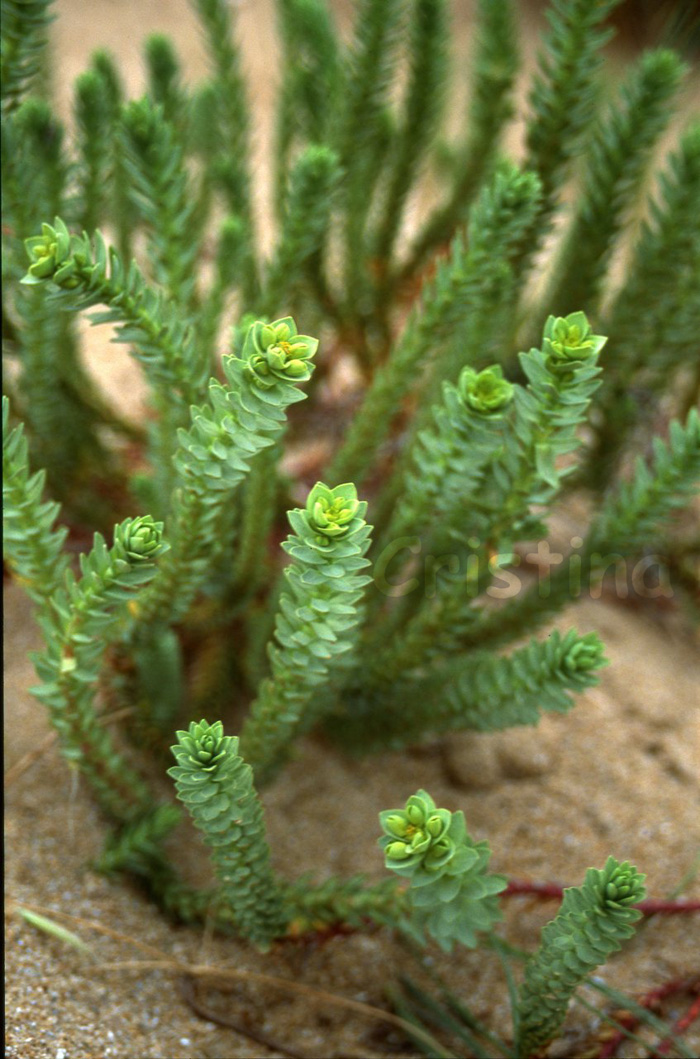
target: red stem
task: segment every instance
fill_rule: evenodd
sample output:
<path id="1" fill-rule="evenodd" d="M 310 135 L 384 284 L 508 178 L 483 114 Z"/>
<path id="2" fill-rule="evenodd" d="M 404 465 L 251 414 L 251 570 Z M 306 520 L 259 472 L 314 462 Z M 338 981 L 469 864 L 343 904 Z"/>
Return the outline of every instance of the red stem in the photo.
<path id="1" fill-rule="evenodd" d="M 678 900 L 646 899 L 635 906 L 646 915 L 663 914 L 683 913 L 700 911 L 700 900 L 694 900 L 682 899 Z"/>
<path id="2" fill-rule="evenodd" d="M 700 900 L 693 900 L 683 899 L 675 900 L 655 899 L 645 899 L 634 906 L 645 915 L 684 913 L 700 911 Z M 502 896 L 530 895 L 543 898 L 562 899 L 564 888 L 558 884 L 533 882 L 526 880 L 511 880 Z"/>
<path id="3" fill-rule="evenodd" d="M 637 1001 L 640 1006 L 646 1009 L 653 1009 L 663 998 L 676 993 L 697 991 L 700 985 L 699 981 L 674 980 L 652 990 Z M 625 1033 L 619 1030 L 603 1044 L 597 1054 L 596 1059 L 613 1059 L 618 1049 L 625 1039 Z M 698 1014 L 698 1009 L 693 1013 L 700 1001 L 699 996 L 687 1013 L 674 1027 L 674 1034 L 681 1032 L 691 1024 Z M 627 1030 L 633 1030 L 640 1020 L 631 1013 L 618 1017 L 617 1021 Z M 669 1039 L 661 1042 L 654 1055 L 662 1055 L 667 1053 L 673 1042 Z"/>
<path id="4" fill-rule="evenodd" d="M 686 1012 L 674 1025 L 672 1031 L 673 1035 L 677 1037 L 690 1027 L 695 1020 L 700 1016 L 700 995 L 698 995 Z M 662 1056 L 667 1054 L 674 1043 L 672 1037 L 668 1037 L 661 1042 L 657 1047 L 654 1054 L 656 1056 Z"/>

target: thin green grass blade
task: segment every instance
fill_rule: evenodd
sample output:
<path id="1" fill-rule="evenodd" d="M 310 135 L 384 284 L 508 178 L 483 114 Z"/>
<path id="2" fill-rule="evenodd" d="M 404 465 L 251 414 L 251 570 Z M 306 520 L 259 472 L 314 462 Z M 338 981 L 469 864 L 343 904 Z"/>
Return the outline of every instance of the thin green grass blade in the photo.
<path id="1" fill-rule="evenodd" d="M 491 940 L 493 948 L 501 964 L 506 981 L 509 997 L 513 1028 L 512 1036 L 514 1041 L 519 1040 L 519 1020 L 518 997 L 517 987 L 510 964 L 507 959 L 507 955 L 512 955 L 509 951 L 511 947 L 507 945 L 502 945 L 500 941 L 497 937 L 493 936 Z"/>
<path id="2" fill-rule="evenodd" d="M 427 1030 L 423 1022 L 416 1012 L 415 1008 L 406 1002 L 399 990 L 393 989 L 388 991 L 388 996 L 396 1012 L 405 1022 L 415 1026 L 423 1036 L 409 1034 L 418 1048 L 430 1059 L 457 1059 L 453 1052 L 446 1050 Z"/>
<path id="3" fill-rule="evenodd" d="M 586 984 L 597 991 L 610 1000 L 618 1007 L 628 1011 L 640 1021 L 658 1033 L 663 1038 L 670 1038 L 679 1055 L 686 1059 L 694 1059 L 694 1053 L 690 1051 L 681 1039 L 673 1035 L 672 1028 L 669 1024 L 632 999 L 633 998 L 609 986 L 597 977 L 593 977 L 587 980 Z M 611 1024 L 635 1041 L 641 1041 L 645 1048 L 649 1048 L 649 1043 L 634 1035 L 611 1016 L 602 1012 L 584 1000 L 580 995 L 576 993 L 575 1000 Z"/>
<path id="4" fill-rule="evenodd" d="M 497 1035 L 489 1030 L 473 1013 L 470 1008 L 457 997 L 449 988 L 444 978 L 435 970 L 426 966 L 419 952 L 414 952 L 414 956 L 421 967 L 429 976 L 439 989 L 443 1000 L 458 1018 L 459 1022 L 452 1026 L 451 1032 L 459 1032 L 460 1037 L 471 1049 L 478 1049 L 484 1047 L 471 1036 L 474 1034 L 488 1042 L 497 1053 L 507 1057 L 511 1054 L 505 1042 Z M 422 996 L 427 999 L 427 995 L 423 993 L 408 976 L 404 976 L 407 990 L 410 984 L 417 990 L 416 999 L 420 1001 Z M 486 1059 L 494 1053 L 486 1052 Z M 438 1009 L 446 1015 L 444 1007 Z"/>
<path id="5" fill-rule="evenodd" d="M 89 945 L 73 932 L 61 926 L 52 919 L 31 911 L 23 907 L 19 907 L 15 910 L 24 920 L 43 932 L 76 949 L 92 957 L 94 952 Z"/>
<path id="6" fill-rule="evenodd" d="M 452 1017 L 443 1003 L 420 988 L 413 980 L 406 976 L 401 976 L 400 980 L 403 987 L 410 998 L 411 1008 L 415 1016 L 453 1036 L 464 1043 L 474 1055 L 475 1059 L 489 1059 L 489 1053 L 484 1051 L 483 1047 L 462 1019 Z"/>

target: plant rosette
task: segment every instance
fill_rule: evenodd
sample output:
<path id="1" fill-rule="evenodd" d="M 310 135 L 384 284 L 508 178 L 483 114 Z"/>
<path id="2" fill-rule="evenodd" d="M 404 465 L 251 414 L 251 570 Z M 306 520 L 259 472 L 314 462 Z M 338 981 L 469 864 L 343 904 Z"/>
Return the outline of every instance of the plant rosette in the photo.
<path id="1" fill-rule="evenodd" d="M 163 522 L 156 522 L 150 514 L 131 519 L 127 519 L 120 528 L 118 540 L 123 547 L 127 557 L 131 562 L 152 561 L 169 549 L 169 544 L 162 539 L 163 529 Z"/>
<path id="2" fill-rule="evenodd" d="M 64 222 L 58 216 L 55 220 L 55 227 L 47 223 L 42 223 L 42 235 L 25 238 L 24 243 L 30 262 L 27 273 L 21 282 L 27 285 L 36 284 L 48 279 L 60 286 L 71 288 L 79 283 L 73 277 L 78 261 L 71 257 L 74 241 Z"/>
<path id="3" fill-rule="evenodd" d="M 385 833 L 378 841 L 384 852 L 386 867 L 402 877 L 410 877 L 412 886 L 418 887 L 434 883 L 444 875 L 455 876 L 463 873 L 479 860 L 478 852 L 464 845 L 468 838 L 464 817 L 461 811 L 454 813 L 437 807 L 427 792 L 421 790 L 407 800 L 405 808 L 384 811 L 379 814 L 380 823 Z"/>
<path id="4" fill-rule="evenodd" d="M 607 341 L 607 337 L 593 334 L 590 325 L 584 312 L 575 312 L 563 318 L 549 315 L 544 328 L 542 349 L 547 358 L 547 366 L 554 372 L 570 372 L 581 366 L 584 362 L 593 358 L 601 351 Z"/>
<path id="5" fill-rule="evenodd" d="M 228 753 L 237 753 L 238 738 L 224 735 L 223 722 L 209 723 L 203 718 L 199 723 L 192 722 L 188 731 L 178 731 L 176 734 L 180 743 L 171 749 L 180 763 L 184 760 L 202 772 L 213 773 L 225 759 Z M 169 772 L 175 777 L 176 765 Z M 178 772 L 176 778 L 182 778 Z M 199 780 L 199 786 L 205 781 Z"/>
<path id="6" fill-rule="evenodd" d="M 458 392 L 464 404 L 472 411 L 484 417 L 495 419 L 501 418 L 505 410 L 513 399 L 514 386 L 503 377 L 501 365 L 493 365 L 479 372 L 467 366 L 461 372 L 458 383 Z"/>
<path id="7" fill-rule="evenodd" d="M 271 388 L 278 380 L 297 383 L 306 381 L 311 377 L 313 366 L 309 363 L 318 349 L 318 339 L 298 334 L 294 321 L 290 316 L 270 323 L 256 321 L 249 329 L 243 345 L 242 356 L 247 362 L 247 371 L 257 384 L 264 388 Z"/>
<path id="8" fill-rule="evenodd" d="M 310 527 L 314 532 L 328 538 L 335 539 L 352 535 L 362 523 L 363 508 L 367 505 L 358 500 L 356 487 L 351 482 L 331 488 L 318 481 L 310 492 L 307 500 L 305 513 Z"/>

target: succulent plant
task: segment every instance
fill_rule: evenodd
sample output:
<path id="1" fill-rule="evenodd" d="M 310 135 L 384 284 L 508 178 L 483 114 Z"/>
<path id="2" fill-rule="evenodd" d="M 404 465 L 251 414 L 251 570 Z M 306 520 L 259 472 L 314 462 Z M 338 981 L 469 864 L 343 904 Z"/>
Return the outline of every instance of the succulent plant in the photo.
<path id="1" fill-rule="evenodd" d="M 493 365 L 478 372 L 469 367 L 465 367 L 459 377 L 458 390 L 463 399 L 473 411 L 492 418 L 503 415 L 503 411 L 511 402 L 513 395 L 513 386 L 503 376 L 503 371 L 501 365 Z"/>
<path id="2" fill-rule="evenodd" d="M 408 799 L 403 809 L 383 811 L 379 818 L 385 834 L 378 841 L 385 854 L 385 865 L 391 871 L 411 881 L 407 896 L 409 912 L 406 928 L 421 939 L 426 931 L 448 952 L 455 940 L 473 948 L 477 943 L 477 932 L 490 930 L 500 916 L 496 895 L 506 887 L 506 880 L 501 876 L 487 874 L 490 851 L 487 843 L 476 843 L 469 837 L 462 811 L 454 813 L 437 807 L 426 791 L 420 790 Z"/>
<path id="3" fill-rule="evenodd" d="M 598 355 L 607 341 L 606 336 L 594 335 L 584 312 L 575 312 L 564 318 L 549 316 L 545 324 L 542 348 L 547 357 L 548 366 L 555 371 L 572 371 L 586 360 Z"/>
<path id="4" fill-rule="evenodd" d="M 257 790 L 274 779 L 303 737 L 316 733 L 349 754 L 378 753 L 468 730 L 476 734 L 537 723 L 544 712 L 566 713 L 607 662 L 596 634 L 537 631 L 574 596 L 572 574 L 596 584 L 610 555 L 637 555 L 696 489 L 700 463 L 697 350 L 700 327 L 700 129 L 695 121 L 682 133 L 638 227 L 639 195 L 685 69 L 666 47 L 635 62 L 603 110 L 597 107 L 606 19 L 618 0 L 552 0 L 547 31 L 531 82 L 520 160 L 501 157 L 518 65 L 516 5 L 510 0 L 480 0 L 467 124 L 444 147 L 439 122 L 448 87 L 448 0 L 358 0 L 354 33 L 345 41 L 325 0 L 284 0 L 278 4 L 283 56 L 273 158 L 274 237 L 268 254 L 254 206 L 250 119 L 231 3 L 193 0 L 211 64 L 204 84 L 189 86 L 171 45 L 160 36 L 146 46 L 147 94 L 127 102 L 112 58 L 100 52 L 76 84 L 74 127 L 67 136 L 40 81 L 50 0 L 3 0 L 2 64 L 4 253 L 3 335 L 15 364 L 2 410 L 7 566 L 34 599 L 45 645 L 36 658 L 38 688 L 64 755 L 94 791 L 111 829 L 103 866 L 135 875 L 170 914 L 243 935 L 262 947 L 297 931 L 374 920 L 450 948 L 493 933 L 505 880 L 488 872 L 490 847 L 470 838 L 462 812 L 439 808 L 424 789 L 380 816 L 387 880 L 284 878 L 273 872 Z M 523 1053 L 542 1046 L 556 1029 L 575 983 L 632 931 L 641 876 L 612 860 L 569 896 L 527 972 L 519 1002 Z M 145 376 L 148 410 L 141 424 L 111 407 L 82 360 L 76 316 L 86 309 L 93 324 L 110 324 Z M 545 539 L 552 510 L 579 482 L 595 487 L 599 503 L 579 549 L 530 590 L 518 576 L 519 545 Z M 187 886 L 164 844 L 180 812 L 149 773 L 180 723 L 170 777 L 210 849 L 217 882 L 210 889 Z M 669 433 L 617 480 L 642 421 L 669 408 Z M 121 742 L 100 720 L 100 695 L 130 710 Z M 414 195 L 423 174 L 442 178 L 437 200 L 422 217 Z M 70 526 L 99 531 L 78 562 L 65 545 Z M 316 443 L 327 426 L 332 452 L 325 467 Z M 358 387 L 340 398 L 337 382 L 349 369 Z M 532 279 L 534 261 L 550 276 L 541 293 Z M 308 461 L 284 459 L 285 436 Z M 608 268 L 628 248 L 620 282 Z M 197 720 L 215 706 L 223 721 Z"/>
<path id="5" fill-rule="evenodd" d="M 257 384 L 265 388 L 273 386 L 276 380 L 299 382 L 307 381 L 311 375 L 311 366 L 307 363 L 316 353 L 319 340 L 298 334 L 294 322 L 290 316 L 269 324 L 259 321 L 255 322 L 249 330 L 244 343 L 242 355 L 247 361 L 246 369 Z"/>

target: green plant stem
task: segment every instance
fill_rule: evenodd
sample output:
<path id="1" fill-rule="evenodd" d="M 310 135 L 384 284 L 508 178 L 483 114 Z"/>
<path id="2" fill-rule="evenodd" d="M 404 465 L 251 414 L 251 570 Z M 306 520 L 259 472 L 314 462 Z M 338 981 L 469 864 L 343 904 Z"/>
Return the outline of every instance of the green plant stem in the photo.
<path id="1" fill-rule="evenodd" d="M 521 174 L 514 165 L 503 168 L 484 189 L 472 212 L 467 237 L 457 236 L 453 242 L 449 258 L 440 262 L 435 278 L 424 286 L 420 306 L 415 308 L 391 351 L 388 361 L 378 369 L 341 447 L 332 461 L 329 475 L 335 480 L 362 481 L 368 474 L 379 446 L 388 433 L 405 396 L 424 380 L 442 345 L 455 337 L 464 319 L 473 317 L 472 339 L 496 324 L 493 300 L 496 285 L 500 291 L 508 277 L 508 259 L 533 215 L 538 195 L 537 180 L 528 174 Z M 449 362 L 434 374 L 438 381 L 453 373 L 455 363 Z M 462 356 L 459 368 L 469 359 L 470 347 Z"/>
<path id="2" fill-rule="evenodd" d="M 357 627 L 362 616 L 360 602 L 368 577 L 358 572 L 370 564 L 364 557 L 369 547 L 369 527 L 364 523 L 365 503 L 358 501 L 353 485 L 342 485 L 331 491 L 319 482 L 308 497 L 306 510 L 296 509 L 288 514 L 294 532 L 283 545 L 294 561 L 285 571 L 286 589 L 281 595 L 275 630 L 275 641 L 268 648 L 271 676 L 263 681 L 242 730 L 241 739 L 245 757 L 252 763 L 258 785 L 269 781 L 283 764 L 293 738 L 309 730 L 322 717 L 328 696 L 323 686 L 329 684 L 331 676 L 348 667 L 347 656 L 355 646 Z M 329 525 L 318 513 L 328 510 Z"/>
<path id="3" fill-rule="evenodd" d="M 403 109 L 403 118 L 392 155 L 383 206 L 383 213 L 377 228 L 374 251 L 377 266 L 384 275 L 388 273 L 394 245 L 400 226 L 407 197 L 420 171 L 420 166 L 438 127 L 443 100 L 446 66 L 446 49 L 448 29 L 446 0 L 418 0 L 414 11 L 410 43 L 411 65 L 410 80 Z M 381 289 L 378 298 L 380 305 L 388 292 Z"/>
<path id="4" fill-rule="evenodd" d="M 218 189 L 223 193 L 229 212 L 240 217 L 245 235 L 243 259 L 242 291 L 246 304 L 255 305 L 258 292 L 258 282 L 255 252 L 256 241 L 254 227 L 249 166 L 249 112 L 241 69 L 239 49 L 235 39 L 235 22 L 232 8 L 223 0 L 192 0 L 200 20 L 213 69 L 216 105 L 214 115 L 217 132 L 218 149 L 211 160 Z"/>
<path id="5" fill-rule="evenodd" d="M 593 970 L 621 947 L 620 943 L 634 935 L 634 923 L 642 916 L 632 905 L 644 896 L 643 876 L 626 862 L 621 865 L 610 856 L 603 870 L 589 869 L 583 886 L 566 890 L 559 915 L 543 929 L 540 948 L 527 964 L 525 980 L 520 988 L 517 1014 L 519 1030 L 518 1051 L 528 1056 L 539 1051 L 554 1035 L 565 1016 L 569 1001 L 578 984 Z"/>
<path id="6" fill-rule="evenodd" d="M 150 591 L 139 604 L 138 621 L 174 623 L 183 617 L 205 581 L 209 561 L 220 552 L 222 528 L 227 525 L 227 508 L 249 470 L 254 457 L 278 440 L 284 431 L 288 406 L 305 398 L 295 384 L 309 380 L 314 366 L 308 362 L 317 349 L 317 340 L 297 334 L 293 319 L 285 318 L 269 325 L 257 320 L 247 331 L 242 356 L 228 355 L 222 360 L 226 384 L 210 379 L 208 403 L 191 409 L 191 428 L 179 430 L 179 442 L 173 461 L 177 476 L 177 492 L 173 506 L 174 517 L 170 535 L 172 549 Z M 259 527 L 264 535 L 266 511 Z"/>
<path id="7" fill-rule="evenodd" d="M 363 280 L 367 252 L 365 228 L 373 191 L 383 161 L 387 138 L 386 106 L 388 90 L 396 63 L 402 5 L 396 0 L 361 0 L 356 12 L 355 35 L 345 87 L 344 113 L 339 126 L 337 146 L 340 164 L 345 173 L 343 196 L 344 316 L 351 321 L 357 321 L 366 284 Z"/>
<path id="8" fill-rule="evenodd" d="M 632 69 L 620 90 L 618 98 L 593 131 L 587 153 L 589 159 L 573 221 L 554 269 L 553 289 L 544 301 L 550 312 L 567 312 L 577 305 L 585 305 L 591 313 L 599 301 L 603 280 L 619 233 L 640 188 L 649 156 L 671 115 L 671 101 L 677 90 L 685 67 L 673 52 L 661 49 L 645 54 Z"/>
<path id="9" fill-rule="evenodd" d="M 593 119 L 598 93 L 597 75 L 602 61 L 601 50 L 612 32 L 600 26 L 621 0 L 552 0 L 548 13 L 550 29 L 538 61 L 539 65 L 529 95 L 529 116 L 526 135 L 525 169 L 536 173 L 542 185 L 542 200 L 531 229 L 524 236 L 518 260 L 518 272 L 526 272 L 549 231 L 571 163 Z"/>
<path id="10" fill-rule="evenodd" d="M 218 901 L 232 910 L 239 931 L 266 950 L 273 938 L 284 933 L 289 916 L 269 862 L 269 850 L 266 840 L 262 806 L 254 788 L 251 767 L 238 755 L 238 738 L 223 736 L 223 727 L 220 722 L 210 725 L 203 720 L 198 724 L 192 721 L 188 731 L 177 732 L 178 744 L 171 748 L 178 764 L 167 772 L 175 780 L 177 792 L 212 851 L 211 855 L 219 880 Z"/>
<path id="11" fill-rule="evenodd" d="M 10 431 L 9 426 L 10 405 L 7 397 L 3 396 L 3 557 L 35 602 L 45 605 L 63 581 L 68 561 L 63 549 L 68 531 L 66 527 L 53 528 L 60 509 L 58 503 L 43 500 L 46 475 L 42 470 L 30 476 L 27 441 L 22 423 Z"/>
<path id="12" fill-rule="evenodd" d="M 62 753 L 88 780 L 103 810 L 113 819 L 125 821 L 144 811 L 150 799 L 149 789 L 129 761 L 116 752 L 108 729 L 98 724 L 94 703 L 100 667 L 109 643 L 115 638 L 123 618 L 123 609 L 118 606 L 132 600 L 137 590 L 154 576 L 156 566 L 148 556 L 158 557 L 162 547 L 160 540 L 162 525 L 147 519 L 128 519 L 115 529 L 115 543 L 110 551 L 97 533 L 92 551 L 81 559 L 82 578 L 78 581 L 69 573 L 64 587 L 53 594 L 51 604 L 39 617 L 47 648 L 35 657 L 35 668 L 43 683 L 33 690 L 34 695 L 47 706 L 52 723 L 58 733 Z M 148 552 L 144 554 L 139 536 L 148 533 Z"/>
<path id="13" fill-rule="evenodd" d="M 264 580 L 266 555 L 271 531 L 277 511 L 279 484 L 277 473 L 277 465 L 280 450 L 276 447 L 260 454 L 253 463 L 245 488 L 240 533 L 231 580 L 236 595 L 242 598 L 249 598 L 256 594 Z"/>
<path id="14" fill-rule="evenodd" d="M 512 0 L 479 0 L 476 20 L 477 34 L 469 108 L 466 121 L 467 133 L 464 143 L 457 151 L 453 167 L 455 175 L 453 185 L 445 202 L 431 214 L 416 239 L 405 262 L 399 268 L 393 281 L 397 284 L 403 283 L 415 273 L 431 250 L 449 241 L 464 218 L 474 195 L 494 164 L 502 131 L 513 112 L 512 92 L 518 61 L 514 6 Z"/>

